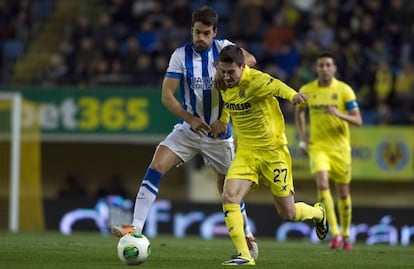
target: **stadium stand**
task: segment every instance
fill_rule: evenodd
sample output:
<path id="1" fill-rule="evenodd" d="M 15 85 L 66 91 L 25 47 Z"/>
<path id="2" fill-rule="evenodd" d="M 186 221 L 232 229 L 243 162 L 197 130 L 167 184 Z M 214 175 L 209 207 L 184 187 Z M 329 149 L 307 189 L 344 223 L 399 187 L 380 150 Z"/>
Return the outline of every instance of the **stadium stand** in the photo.
<path id="1" fill-rule="evenodd" d="M 414 2 L 406 0 L 352 0 L 342 1 L 336 0 L 322 1 L 268 0 L 215 1 L 203 0 L 192 1 L 186 0 L 173 1 L 161 0 L 103 0 L 81 1 L 23 0 L 18 1 L 2 0 L 0 4 L 0 22 L 2 50 L 2 70 L 1 83 L 5 85 L 21 84 L 40 85 L 46 87 L 66 85 L 91 86 L 121 85 L 136 88 L 141 86 L 159 88 L 172 49 L 190 40 L 188 32 L 192 10 L 203 5 L 212 5 L 220 16 L 218 38 L 228 38 L 245 47 L 255 55 L 258 61 L 258 67 L 280 78 L 296 88 L 314 78 L 312 62 L 315 55 L 322 49 L 330 49 L 337 54 L 338 76 L 353 86 L 360 100 L 365 124 L 414 124 L 414 80 L 412 75 L 407 75 L 414 60 Z M 30 33 L 28 38 L 17 37 L 26 32 Z M 384 89 L 384 82 L 388 82 L 388 89 Z"/>

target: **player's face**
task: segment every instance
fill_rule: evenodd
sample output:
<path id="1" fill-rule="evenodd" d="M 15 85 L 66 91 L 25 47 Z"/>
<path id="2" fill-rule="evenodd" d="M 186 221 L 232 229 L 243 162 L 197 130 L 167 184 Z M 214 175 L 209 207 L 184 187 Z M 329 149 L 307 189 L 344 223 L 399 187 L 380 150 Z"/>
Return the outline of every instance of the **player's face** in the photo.
<path id="1" fill-rule="evenodd" d="M 245 65 L 239 66 L 235 63 L 231 63 L 219 62 L 218 65 L 218 71 L 223 79 L 228 89 L 236 86 L 239 82 Z"/>
<path id="2" fill-rule="evenodd" d="M 216 36 L 216 31 L 213 30 L 213 26 L 208 26 L 200 22 L 195 22 L 192 28 L 192 37 L 193 43 L 195 47 L 198 51 L 204 51 L 208 49 L 211 46 L 213 38 Z"/>
<path id="3" fill-rule="evenodd" d="M 328 57 L 322 57 L 324 58 L 319 58 L 316 65 L 316 69 L 318 76 L 319 81 L 323 83 L 330 82 L 334 75 L 337 69 L 332 58 Z"/>

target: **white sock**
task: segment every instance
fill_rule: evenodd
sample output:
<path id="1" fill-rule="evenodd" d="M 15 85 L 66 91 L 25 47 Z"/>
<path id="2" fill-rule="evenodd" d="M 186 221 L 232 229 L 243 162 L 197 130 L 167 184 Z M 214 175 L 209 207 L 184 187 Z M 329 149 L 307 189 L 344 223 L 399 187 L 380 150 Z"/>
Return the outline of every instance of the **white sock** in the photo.
<path id="1" fill-rule="evenodd" d="M 244 201 L 243 200 L 240 204 L 241 212 L 243 217 L 244 223 L 244 227 L 245 235 L 248 237 L 254 236 L 253 235 L 251 231 L 247 215 Z"/>
<path id="2" fill-rule="evenodd" d="M 141 186 L 137 195 L 134 208 L 133 219 L 132 225 L 136 228 L 137 232 L 142 232 L 143 227 L 144 225 L 149 211 L 156 198 L 156 195 L 155 195 L 145 187 Z"/>
<path id="3" fill-rule="evenodd" d="M 158 194 L 160 181 L 162 177 L 161 173 L 151 168 L 148 168 L 137 194 L 135 203 L 134 207 L 133 220 L 132 225 L 135 226 L 136 230 L 141 233 L 151 207 L 155 200 Z"/>

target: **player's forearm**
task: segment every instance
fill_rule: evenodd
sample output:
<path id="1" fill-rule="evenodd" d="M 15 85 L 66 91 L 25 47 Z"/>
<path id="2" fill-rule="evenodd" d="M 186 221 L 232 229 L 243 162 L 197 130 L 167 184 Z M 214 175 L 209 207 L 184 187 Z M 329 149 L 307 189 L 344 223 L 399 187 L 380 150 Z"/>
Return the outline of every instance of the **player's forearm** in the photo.
<path id="1" fill-rule="evenodd" d="M 173 114 L 179 118 L 189 123 L 192 116 L 192 115 L 185 110 L 183 109 L 181 105 L 173 95 L 172 96 L 168 94 L 163 94 L 162 97 L 162 102 L 165 107 Z"/>
<path id="2" fill-rule="evenodd" d="M 278 81 L 280 82 L 279 87 L 278 87 L 276 96 L 277 96 L 290 101 L 292 102 L 295 95 L 299 93 L 292 88 L 283 82 L 282 81 Z"/>
<path id="3" fill-rule="evenodd" d="M 304 111 L 297 109 L 295 115 L 295 124 L 299 134 L 300 141 L 307 141 L 306 134 L 306 126 L 305 115 Z"/>
<path id="4" fill-rule="evenodd" d="M 353 115 L 341 113 L 338 113 L 337 116 L 339 118 L 346 121 L 351 124 L 359 127 L 362 126 L 362 118 L 358 115 Z"/>
<path id="5" fill-rule="evenodd" d="M 250 53 L 247 50 L 243 49 L 242 50 L 245 61 L 245 64 L 249 66 L 250 67 L 255 67 L 255 66 L 257 62 L 255 57 Z"/>

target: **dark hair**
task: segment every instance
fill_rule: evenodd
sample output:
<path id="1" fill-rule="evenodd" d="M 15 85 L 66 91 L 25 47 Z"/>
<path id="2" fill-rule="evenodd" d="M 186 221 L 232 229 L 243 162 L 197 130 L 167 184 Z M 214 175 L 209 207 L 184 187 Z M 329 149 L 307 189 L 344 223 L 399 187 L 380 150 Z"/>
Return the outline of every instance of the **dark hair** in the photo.
<path id="1" fill-rule="evenodd" d="M 218 23 L 218 16 L 216 12 L 211 8 L 207 6 L 203 6 L 203 7 L 196 9 L 192 14 L 192 19 L 191 26 L 194 26 L 195 22 L 200 22 L 208 26 L 213 26 L 213 30 L 216 31 Z"/>
<path id="2" fill-rule="evenodd" d="M 329 51 L 323 51 L 319 53 L 317 57 L 317 61 L 318 60 L 321 58 L 331 58 L 335 63 L 335 58 L 333 53 Z"/>
<path id="3" fill-rule="evenodd" d="M 234 62 L 235 63 L 239 66 L 240 66 L 245 62 L 243 52 L 241 48 L 235 45 L 228 45 L 222 49 L 219 55 L 219 62 L 232 63 Z"/>

